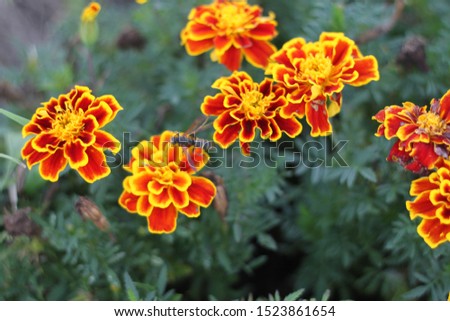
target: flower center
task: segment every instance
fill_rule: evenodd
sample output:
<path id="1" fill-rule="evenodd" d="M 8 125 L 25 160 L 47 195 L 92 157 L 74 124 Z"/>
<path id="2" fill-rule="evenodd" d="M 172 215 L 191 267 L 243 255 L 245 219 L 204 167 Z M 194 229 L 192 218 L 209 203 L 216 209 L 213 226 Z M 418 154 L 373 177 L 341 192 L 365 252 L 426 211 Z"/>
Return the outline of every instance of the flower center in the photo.
<path id="1" fill-rule="evenodd" d="M 55 108 L 57 113 L 56 116 L 55 121 L 53 124 L 53 128 L 55 135 L 65 141 L 72 141 L 76 139 L 84 128 L 83 122 L 84 118 L 84 111 L 81 109 L 75 110 L 70 102 L 66 102 L 66 108 L 65 110 L 58 106 Z"/>
<path id="2" fill-rule="evenodd" d="M 163 185 L 172 185 L 173 183 L 174 170 L 169 167 L 166 166 L 157 168 L 153 174 L 154 176 L 153 175 L 154 180 Z"/>
<path id="3" fill-rule="evenodd" d="M 440 118 L 438 114 L 431 112 L 426 112 L 428 113 L 421 114 L 418 118 L 417 123 L 422 131 L 423 132 L 427 133 L 429 135 L 441 135 L 445 132 L 446 128 L 446 124 L 444 120 Z"/>
<path id="4" fill-rule="evenodd" d="M 241 109 L 245 114 L 248 119 L 258 119 L 264 115 L 272 99 L 273 93 L 269 96 L 265 96 L 259 91 L 254 90 L 249 92 L 243 93 L 241 96 L 242 100 Z"/>
<path id="5" fill-rule="evenodd" d="M 226 3 L 219 9 L 219 15 L 218 19 L 219 21 L 217 25 L 219 32 L 224 30 L 224 34 L 227 35 L 237 34 L 241 33 L 247 29 L 249 29 L 245 27 L 251 22 L 251 17 L 244 9 L 239 3 Z"/>
<path id="6" fill-rule="evenodd" d="M 332 63 L 330 59 L 326 57 L 322 54 L 315 54 L 317 55 L 312 55 L 308 57 L 302 62 L 300 70 L 301 70 L 302 76 L 307 78 L 307 80 L 312 81 L 317 84 L 321 84 L 325 82 L 329 77 L 331 73 L 332 69 Z"/>

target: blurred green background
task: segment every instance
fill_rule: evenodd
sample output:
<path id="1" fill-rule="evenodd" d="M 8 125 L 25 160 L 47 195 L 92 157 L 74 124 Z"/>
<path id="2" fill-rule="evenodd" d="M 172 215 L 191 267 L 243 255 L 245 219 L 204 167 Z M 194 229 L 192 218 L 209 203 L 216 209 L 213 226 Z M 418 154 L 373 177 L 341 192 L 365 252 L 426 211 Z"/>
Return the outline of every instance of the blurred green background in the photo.
<path id="1" fill-rule="evenodd" d="M 3 213 L 0 217 L 0 300 L 182 300 L 282 298 L 299 289 L 304 289 L 303 298 L 322 298 L 325 292 L 333 300 L 446 300 L 450 287 L 450 244 L 444 244 L 434 250 L 430 249 L 416 232 L 417 221 L 411 222 L 405 204 L 413 175 L 385 160 L 392 142 L 373 136 L 378 124 L 370 118 L 383 107 L 408 101 L 421 105 L 441 96 L 450 88 L 450 2 L 446 0 L 373 1 L 283 0 L 248 1 L 275 13 L 279 34 L 274 41 L 278 48 L 293 36 L 316 42 L 322 31 L 341 31 L 358 42 L 363 55 L 375 55 L 379 61 L 380 81 L 360 88 L 345 87 L 342 112 L 332 120 L 334 135 L 313 140 L 306 124 L 300 137 L 293 140 L 285 139 L 287 148 L 266 141 L 249 160 L 230 150 L 213 156 L 226 156 L 226 166 L 205 169 L 222 178 L 228 199 L 228 209 L 224 218 L 212 207 L 203 210 L 199 219 L 188 219 L 180 214 L 177 230 L 171 235 L 149 235 L 144 217 L 127 214 L 117 203 L 125 173 L 120 166 L 129 159 L 129 149 L 139 141 L 166 130 L 185 131 L 201 113 L 199 107 L 205 95 L 216 94 L 210 87 L 215 79 L 231 74 L 226 68 L 210 61 L 208 53 L 198 57 L 189 57 L 180 43 L 179 34 L 186 23 L 190 9 L 209 1 L 189 0 L 152 0 L 141 6 L 132 1 L 99 1 L 103 6 L 98 18 L 100 38 L 90 50 L 83 46 L 78 37 L 80 13 L 88 1 L 0 0 L 0 107 L 29 118 L 42 101 L 69 91 L 75 84 L 89 85 L 95 95 L 113 94 L 124 108 L 106 129 L 123 141 L 122 150 L 117 157 L 108 156 L 113 168 L 111 176 L 90 185 L 70 170 L 54 184 L 41 180 L 36 167 L 26 171 L 10 160 L 0 158 L 0 200 Z M 0 120 L 0 153 L 19 159 L 23 141 L 20 126 L 2 116 Z M 74 205 L 80 195 L 87 196 L 96 203 L 109 222 L 110 228 L 105 232 L 80 217 Z M 312 168 L 297 158 L 307 142 L 321 143 L 322 148 L 309 159 L 332 159 L 334 145 L 347 142 L 338 152 L 348 166 L 333 162 Z M 264 78 L 263 72 L 244 62 L 242 69 L 248 72 L 258 81 Z M 205 130 L 199 137 L 210 139 L 213 132 Z"/>

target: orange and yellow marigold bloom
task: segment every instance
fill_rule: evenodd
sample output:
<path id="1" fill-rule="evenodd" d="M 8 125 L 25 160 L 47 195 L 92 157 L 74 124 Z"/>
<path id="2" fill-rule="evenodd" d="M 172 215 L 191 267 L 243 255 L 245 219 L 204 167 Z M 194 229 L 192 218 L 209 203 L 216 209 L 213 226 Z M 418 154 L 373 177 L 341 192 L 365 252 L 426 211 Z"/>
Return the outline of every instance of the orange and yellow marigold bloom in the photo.
<path id="1" fill-rule="evenodd" d="M 188 23 L 181 33 L 181 41 L 190 55 L 199 55 L 212 49 L 211 57 L 213 61 L 218 61 L 232 71 L 240 69 L 243 55 L 248 62 L 257 67 L 264 68 L 268 65 L 269 58 L 276 50 L 275 46 L 270 42 L 277 34 L 274 14 L 270 13 L 268 17 L 262 16 L 262 8 L 256 5 L 249 5 L 246 0 L 214 0 L 212 4 L 199 6 L 190 11 Z"/>
<path id="2" fill-rule="evenodd" d="M 274 83 L 271 79 L 266 78 L 260 83 L 255 83 L 247 73 L 235 71 L 231 76 L 220 78 L 211 86 L 221 91 L 214 96 L 206 96 L 201 106 L 202 112 L 208 116 L 217 116 L 213 124 L 215 131 L 213 140 L 223 148 L 227 148 L 238 139 L 244 155 L 250 155 L 249 144 L 256 138 L 256 129 L 259 129 L 261 138 L 275 141 L 281 138 L 283 132 L 293 138 L 302 132 L 302 126 L 298 120 L 293 117 L 287 117 L 283 116 L 283 110 L 289 107 L 284 87 Z"/>
<path id="3" fill-rule="evenodd" d="M 123 186 L 124 190 L 119 199 L 119 204 L 129 212 L 138 214 L 147 217 L 148 228 L 151 233 L 172 233 L 176 228 L 178 212 L 191 218 L 200 216 L 200 207 L 209 207 L 216 193 L 216 186 L 208 179 L 203 177 L 195 176 L 196 172 L 206 165 L 209 157 L 202 148 L 194 146 L 182 147 L 172 143 L 172 139 L 177 133 L 165 130 L 161 135 L 151 137 L 149 141 L 143 141 L 131 150 L 131 160 L 124 168 L 132 174 L 124 179 Z"/>
<path id="4" fill-rule="evenodd" d="M 82 13 L 80 18 L 82 22 L 91 22 L 95 20 L 101 9 L 101 5 L 97 2 L 92 2 L 87 6 L 85 7 Z"/>
<path id="5" fill-rule="evenodd" d="M 22 156 L 27 162 L 29 168 L 39 163 L 39 171 L 42 177 L 53 182 L 58 180 L 59 174 L 65 168 L 67 164 L 78 172 L 84 180 L 91 183 L 110 174 L 110 169 L 107 165 L 103 151 L 107 149 L 115 153 L 120 150 L 120 142 L 107 132 L 100 129 L 114 119 L 116 115 L 122 108 L 114 97 L 110 95 L 105 95 L 95 98 L 88 87 L 76 86 L 69 93 L 61 95 L 57 98 L 52 98 L 37 109 L 30 122 L 23 127 L 22 132 L 23 136 L 36 135 L 26 142 L 22 150 Z"/>
<path id="6" fill-rule="evenodd" d="M 409 170 L 416 173 L 422 173 L 434 168 L 437 161 L 441 158 L 447 159 L 449 157 L 450 145 L 450 90 L 440 99 L 432 99 L 429 111 L 426 106 L 420 107 L 410 102 L 406 102 L 401 106 L 394 105 L 386 107 L 377 113 L 373 118 L 381 123 L 377 131 L 376 136 L 383 136 L 388 139 L 398 138 L 398 140 L 394 145 L 387 159 L 390 161 L 396 161 Z"/>
<path id="7" fill-rule="evenodd" d="M 415 201 L 406 201 L 406 206 L 410 214 L 411 219 L 422 218 L 417 230 L 419 234 L 431 248 L 435 248 L 439 245 L 445 242 L 450 242 L 450 161 L 440 159 L 438 163 L 438 169 L 428 176 L 417 179 L 412 182 L 410 192 L 411 196 L 416 196 Z"/>
<path id="8" fill-rule="evenodd" d="M 323 136 L 332 133 L 332 128 L 329 118 L 340 112 L 342 101 L 342 92 L 344 85 L 361 86 L 379 78 L 378 65 L 375 56 L 363 56 L 354 41 L 340 33 L 323 32 L 318 41 L 308 43 L 302 38 L 295 38 L 287 42 L 281 49 L 271 56 L 272 61 L 265 72 L 271 74 L 273 79 L 285 86 L 288 94 L 288 100 L 292 103 L 289 108 L 283 109 L 282 114 L 286 118 L 294 115 L 300 118 L 306 117 L 307 122 L 311 127 L 311 136 Z"/>

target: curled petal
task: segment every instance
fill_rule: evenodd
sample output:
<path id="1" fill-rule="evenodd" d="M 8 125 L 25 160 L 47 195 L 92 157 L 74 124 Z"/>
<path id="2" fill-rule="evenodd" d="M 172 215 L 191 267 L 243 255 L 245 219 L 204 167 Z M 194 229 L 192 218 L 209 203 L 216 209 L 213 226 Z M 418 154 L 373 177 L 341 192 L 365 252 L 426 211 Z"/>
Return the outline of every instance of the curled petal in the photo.
<path id="1" fill-rule="evenodd" d="M 157 195 L 155 194 L 149 194 L 149 201 L 153 206 L 161 208 L 166 208 L 172 204 L 172 201 L 167 188 Z"/>
<path id="2" fill-rule="evenodd" d="M 252 142 L 255 138 L 255 133 L 257 125 L 257 122 L 254 120 L 243 120 L 241 123 L 241 130 L 239 134 L 239 140 L 242 142 Z"/>

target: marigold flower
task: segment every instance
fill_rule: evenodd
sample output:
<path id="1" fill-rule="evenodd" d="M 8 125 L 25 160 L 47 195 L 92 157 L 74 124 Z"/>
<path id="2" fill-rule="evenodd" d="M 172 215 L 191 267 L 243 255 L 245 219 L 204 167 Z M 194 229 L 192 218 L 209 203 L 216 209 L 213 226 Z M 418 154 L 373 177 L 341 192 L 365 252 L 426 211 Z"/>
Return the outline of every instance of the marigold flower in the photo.
<path id="1" fill-rule="evenodd" d="M 90 22 L 95 20 L 101 9 L 101 5 L 97 2 L 92 2 L 87 6 L 85 7 L 80 18 L 82 22 Z"/>
<path id="2" fill-rule="evenodd" d="M 24 137 L 31 134 L 37 135 L 26 142 L 22 150 L 22 156 L 27 162 L 29 168 L 38 163 L 40 175 L 44 178 L 53 182 L 58 181 L 59 173 L 68 165 L 79 172 L 82 178 L 91 183 L 110 174 L 110 169 L 107 165 L 103 150 L 107 149 L 115 153 L 120 150 L 120 142 L 107 132 L 100 129 L 113 120 L 118 112 L 123 109 L 112 95 L 105 95 L 95 98 L 88 87 L 82 86 L 76 86 L 69 93 L 60 95 L 57 99 L 52 98 L 37 109 L 30 122 L 23 127 L 22 132 Z"/>
<path id="3" fill-rule="evenodd" d="M 151 137 L 149 141 L 143 141 L 130 151 L 132 156 L 128 165 L 124 167 L 127 171 L 131 172 L 131 176 L 126 177 L 123 182 L 124 190 L 119 199 L 119 204 L 130 213 L 136 213 L 147 217 L 149 232 L 154 233 L 172 233 L 176 228 L 178 211 L 190 218 L 200 216 L 200 207 L 208 207 L 211 203 L 216 194 L 216 187 L 209 179 L 193 175 L 207 163 L 209 155 L 201 148 L 194 146 L 188 148 L 171 143 L 172 139 L 177 133 L 165 130 L 161 135 Z"/>
<path id="4" fill-rule="evenodd" d="M 373 80 L 378 80 L 379 76 L 377 60 L 374 56 L 363 56 L 354 42 L 342 33 L 323 32 L 320 37 L 318 42 L 308 43 L 302 38 L 295 38 L 289 41 L 278 51 L 271 56 L 272 61 L 265 72 L 271 74 L 275 80 L 281 83 L 286 87 L 288 94 L 288 100 L 292 103 L 289 108 L 283 109 L 281 113 L 284 117 L 296 116 L 302 118 L 306 116 L 307 123 L 311 126 L 311 136 L 323 136 L 331 133 L 333 129 L 328 119 L 340 112 L 342 101 L 342 91 L 345 84 L 356 86 L 362 86 Z"/>
<path id="5" fill-rule="evenodd" d="M 213 49 L 211 59 L 225 65 L 231 71 L 238 70 L 241 65 L 243 55 L 249 63 L 260 68 L 265 68 L 268 64 L 270 55 L 276 51 L 276 47 L 269 42 L 277 35 L 275 16 L 272 12 L 267 18 L 262 16 L 262 8 L 257 5 L 249 5 L 246 0 L 235 1 L 229 0 L 215 0 L 212 4 L 199 6 L 191 10 L 188 23 L 181 33 L 181 43 L 186 46 L 188 54 L 194 56 L 199 55 Z"/>
<path id="6" fill-rule="evenodd" d="M 261 83 L 255 83 L 247 73 L 235 71 L 231 76 L 219 78 L 211 87 L 221 90 L 217 95 L 205 97 L 201 107 L 203 114 L 210 116 L 217 116 L 213 124 L 215 131 L 213 138 L 222 148 L 227 148 L 238 139 L 244 155 L 250 155 L 249 143 L 255 139 L 257 127 L 259 129 L 261 138 L 275 141 L 281 138 L 283 131 L 291 138 L 301 134 L 302 126 L 298 120 L 293 117 L 284 117 L 283 112 L 284 108 L 289 108 L 289 104 L 286 98 L 284 87 L 274 83 L 272 79 L 265 78 Z"/>
<path id="7" fill-rule="evenodd" d="M 419 217 L 423 219 L 417 229 L 418 233 L 431 248 L 435 248 L 439 245 L 450 240 L 450 161 L 441 159 L 438 162 L 438 169 L 427 177 L 422 177 L 413 181 L 411 185 L 410 195 L 417 198 L 413 201 L 407 201 L 406 206 L 410 214 L 411 220 Z"/>
<path id="8" fill-rule="evenodd" d="M 145 4 L 149 1 L 145 0 L 136 0 L 136 3 L 139 4 Z"/>
<path id="9" fill-rule="evenodd" d="M 376 136 L 383 136 L 389 140 L 395 137 L 398 138 L 386 160 L 398 162 L 408 170 L 417 173 L 423 173 L 433 168 L 440 157 L 449 158 L 450 144 L 450 90 L 440 99 L 433 99 L 430 104 L 430 108 L 427 112 L 427 106 L 420 107 L 410 102 L 406 102 L 401 106 L 394 105 L 386 107 L 378 113 L 372 118 L 381 123 L 377 131 Z"/>

